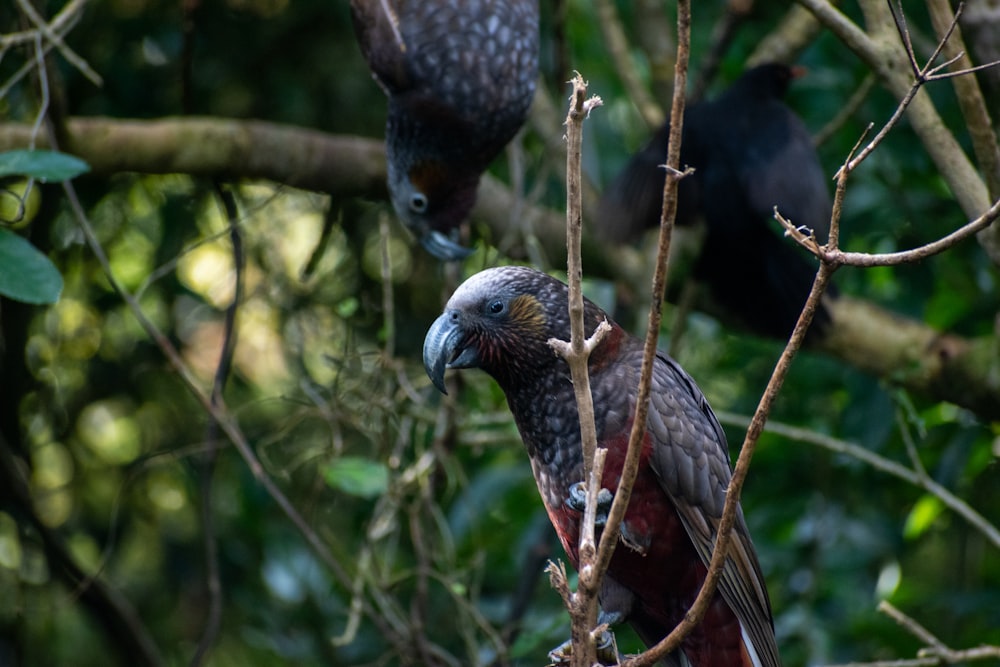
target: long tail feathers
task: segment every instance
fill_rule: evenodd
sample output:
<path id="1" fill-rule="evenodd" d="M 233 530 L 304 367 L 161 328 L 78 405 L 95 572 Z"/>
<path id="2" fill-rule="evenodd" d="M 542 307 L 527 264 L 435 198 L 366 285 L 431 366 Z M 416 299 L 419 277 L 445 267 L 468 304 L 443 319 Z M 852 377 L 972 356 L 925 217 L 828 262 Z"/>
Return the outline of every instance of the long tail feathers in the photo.
<path id="1" fill-rule="evenodd" d="M 743 650 L 742 661 L 744 667 L 764 667 L 764 663 L 762 662 L 754 645 L 747 631 L 742 622 L 740 624 Z"/>

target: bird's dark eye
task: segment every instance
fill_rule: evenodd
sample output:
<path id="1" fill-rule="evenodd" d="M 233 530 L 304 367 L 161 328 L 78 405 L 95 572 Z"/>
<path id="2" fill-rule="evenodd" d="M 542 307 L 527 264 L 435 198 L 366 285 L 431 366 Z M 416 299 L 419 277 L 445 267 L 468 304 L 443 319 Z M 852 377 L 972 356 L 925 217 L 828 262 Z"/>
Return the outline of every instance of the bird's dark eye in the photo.
<path id="1" fill-rule="evenodd" d="M 418 192 L 411 195 L 409 203 L 409 207 L 411 211 L 418 214 L 422 214 L 426 212 L 428 207 L 428 198 L 422 193 Z"/>
<path id="2" fill-rule="evenodd" d="M 497 299 L 493 301 L 488 304 L 488 309 L 489 313 L 494 314 L 498 314 L 504 311 L 505 306 L 502 300 Z"/>

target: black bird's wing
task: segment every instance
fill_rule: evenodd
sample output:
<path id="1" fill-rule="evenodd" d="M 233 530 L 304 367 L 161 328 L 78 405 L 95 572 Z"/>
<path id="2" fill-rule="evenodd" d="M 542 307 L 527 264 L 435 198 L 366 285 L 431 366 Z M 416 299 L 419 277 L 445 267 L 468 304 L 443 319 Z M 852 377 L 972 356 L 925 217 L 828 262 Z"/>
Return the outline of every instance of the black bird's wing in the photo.
<path id="1" fill-rule="evenodd" d="M 733 160 L 737 165 L 737 177 L 750 209 L 763 219 L 770 221 L 771 228 L 780 234 L 780 229 L 773 217 L 776 205 L 781 214 L 795 224 L 813 229 L 820 243 L 825 243 L 828 237 L 832 203 L 827 186 L 827 182 L 809 133 L 802 121 L 782 102 L 775 100 L 764 106 L 754 125 L 753 134 L 738 144 Z"/>
<path id="2" fill-rule="evenodd" d="M 813 229 L 820 242 L 827 241 L 831 204 L 822 169 L 804 124 L 779 100 L 758 101 L 754 108 L 739 112 L 723 99 L 706 106 L 706 125 L 721 128 L 712 141 L 707 167 L 702 171 L 703 205 L 708 231 L 696 268 L 696 275 L 710 286 L 714 300 L 727 312 L 732 313 L 757 334 L 780 338 L 790 335 L 808 295 L 818 266 L 815 259 L 784 236 L 774 216 L 775 206 L 789 220 Z M 814 321 L 820 329 L 830 323 L 829 313 L 821 306 Z"/>

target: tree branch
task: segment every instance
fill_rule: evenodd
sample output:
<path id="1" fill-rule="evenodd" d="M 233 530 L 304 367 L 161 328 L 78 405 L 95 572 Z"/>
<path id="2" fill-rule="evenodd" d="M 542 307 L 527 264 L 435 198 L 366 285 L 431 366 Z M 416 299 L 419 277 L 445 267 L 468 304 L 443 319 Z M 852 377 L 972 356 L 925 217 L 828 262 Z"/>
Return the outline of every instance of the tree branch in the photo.
<path id="1" fill-rule="evenodd" d="M 867 464 L 875 469 L 903 480 L 932 494 L 979 532 L 1000 551 L 1000 531 L 981 514 L 953 493 L 928 477 L 919 474 L 897 462 L 886 458 L 854 443 L 815 432 L 807 429 L 769 420 L 764 431 L 823 448 L 829 451 L 851 457 Z M 745 429 L 750 425 L 750 419 L 744 416 L 726 412 L 715 412 L 721 423 Z"/>
<path id="2" fill-rule="evenodd" d="M 614 3 L 610 0 L 597 0 L 596 5 L 598 23 L 600 27 L 608 53 L 628 94 L 628 98 L 633 102 L 650 131 L 656 131 L 664 123 L 664 114 L 641 80 L 631 56 L 630 46 Z"/>
<path id="3" fill-rule="evenodd" d="M 155 174 L 183 173 L 198 176 L 233 178 L 264 178 L 299 188 L 328 192 L 335 196 L 386 197 L 384 150 L 382 142 L 356 137 L 330 135 L 318 131 L 266 122 L 192 116 L 160 119 L 152 121 L 95 117 L 66 119 L 67 139 L 60 149 L 78 156 L 89 164 L 93 174 L 106 175 L 128 171 Z M 0 124 L 0 151 L 29 147 L 30 126 L 12 123 Z M 43 138 L 39 137 L 38 148 L 51 147 Z"/>
<path id="4" fill-rule="evenodd" d="M 66 125 L 69 143 L 64 148 L 92 165 L 89 177 L 107 177 L 118 172 L 171 173 L 238 178 L 265 178 L 296 187 L 328 192 L 338 199 L 356 197 L 386 200 L 384 147 L 381 141 L 335 135 L 259 121 L 202 118 L 147 121 L 100 118 L 70 118 Z M 967 408 L 985 420 L 1000 420 L 1000 379 L 994 371 L 995 341 L 991 336 L 969 339 L 935 330 L 918 321 L 897 315 L 869 302 L 844 296 L 828 304 L 837 324 L 817 343 L 819 349 L 864 371 L 910 391 Z M 636 287 L 646 280 L 633 259 L 631 249 L 607 246 L 586 235 L 582 239 L 582 252 L 590 276 L 608 278 Z M 481 183 L 473 218 L 484 222 L 498 239 L 507 232 L 515 196 L 498 180 L 486 174 Z M 549 257 L 559 259 L 566 253 L 565 216 L 553 210 L 525 205 L 522 223 L 529 226 Z M 31 125 L 0 122 L 0 151 L 28 148 L 31 138 Z M 513 247 L 512 256 L 523 256 L 523 248 Z M 38 141 L 39 148 L 49 146 L 43 134 Z"/>
<path id="5" fill-rule="evenodd" d="M 119 655 L 123 664 L 138 665 L 145 667 L 161 667 L 167 664 L 152 636 L 129 600 L 116 588 L 97 573 L 84 571 L 58 533 L 47 525 L 36 513 L 23 466 L 16 460 L 9 442 L 0 432 L 0 481 L 8 497 L 1 499 L 10 503 L 4 507 L 5 511 L 11 510 L 25 518 L 37 535 L 50 569 L 82 603 L 105 634 L 108 647 Z"/>
<path id="6" fill-rule="evenodd" d="M 807 10 L 797 5 L 792 5 L 775 29 L 759 42 L 745 63 L 747 67 L 768 62 L 779 62 L 790 63 L 795 61 L 801 52 L 814 43 L 815 39 L 821 28 L 819 21 Z"/>
<path id="7" fill-rule="evenodd" d="M 950 648 L 915 620 L 902 612 L 886 600 L 879 603 L 878 610 L 894 620 L 911 634 L 927 644 L 927 647 L 918 651 L 918 658 L 912 659 L 852 663 L 836 667 L 930 667 L 959 664 L 979 660 L 996 659 L 1000 658 L 1000 646 L 981 646 L 970 649 L 956 650 Z"/>
<path id="8" fill-rule="evenodd" d="M 879 76 L 885 86 L 900 100 L 912 95 L 913 100 L 906 110 L 910 123 L 967 217 L 974 220 L 991 205 L 985 184 L 953 135 L 944 124 L 926 91 L 912 92 L 912 69 L 907 50 L 899 35 L 891 13 L 883 5 L 883 0 L 862 0 L 861 5 L 871 24 L 867 33 L 859 27 L 826 0 L 797 0 L 800 4 L 810 10 L 820 22 L 833 32 Z M 1000 264 L 1000 247 L 989 244 L 984 246 L 994 262 Z"/>
<path id="9" fill-rule="evenodd" d="M 596 661 L 596 645 L 592 630 L 598 620 L 597 597 L 601 573 L 594 573 L 595 543 L 595 513 L 603 472 L 606 450 L 597 448 L 597 435 L 588 366 L 589 355 L 611 328 L 603 321 L 591 338 L 587 339 L 584 329 L 584 303 L 581 285 L 582 279 L 581 245 L 583 220 L 581 162 L 583 123 L 593 108 L 602 104 L 599 96 L 586 99 L 587 85 L 578 72 L 573 77 L 569 108 L 565 122 L 567 151 L 566 171 L 567 193 L 566 234 L 568 293 L 568 312 L 570 323 L 570 342 L 552 339 L 547 342 L 565 359 L 570 369 L 578 413 L 582 449 L 584 479 L 587 485 L 587 499 L 580 534 L 578 552 L 579 587 L 576 594 L 564 598 L 571 617 L 572 654 L 570 663 L 575 667 L 590 667 Z"/>
<path id="10" fill-rule="evenodd" d="M 239 427 L 238 423 L 222 402 L 214 403 L 197 382 L 192 372 L 171 342 L 145 314 L 133 295 L 123 288 L 114 275 L 107 257 L 88 220 L 71 181 L 66 181 L 63 186 L 75 219 L 92 251 L 102 267 L 109 282 L 115 291 L 125 302 L 144 330 L 165 356 L 184 384 L 206 412 L 217 422 L 220 428 L 229 438 L 245 462 L 252 475 L 298 530 L 316 555 L 345 589 L 350 589 L 352 578 L 315 531 L 307 522 L 266 471 Z M 393 632 L 367 600 L 361 600 L 362 608 L 387 639 L 405 651 L 406 640 Z"/>
<path id="11" fill-rule="evenodd" d="M 664 183 L 656 264 L 651 289 L 651 299 L 635 408 L 636 413 L 629 436 L 628 447 L 619 482 L 599 546 L 597 565 L 599 571 L 605 571 L 610 561 L 627 508 L 638 469 L 639 459 L 646 431 L 653 367 L 656 359 L 671 243 L 678 205 L 678 187 L 680 178 L 684 175 L 679 169 L 690 48 L 691 10 L 690 0 L 679 0 L 677 4 L 677 53 L 674 77 L 674 88 L 670 119 L 670 132 L 665 166 L 667 173 Z M 707 608 L 707 601 L 699 608 L 697 599 L 683 621 L 655 646 L 634 659 L 640 664 L 651 664 L 677 647 L 700 620 Z M 703 589 L 714 590 L 710 572 Z"/>

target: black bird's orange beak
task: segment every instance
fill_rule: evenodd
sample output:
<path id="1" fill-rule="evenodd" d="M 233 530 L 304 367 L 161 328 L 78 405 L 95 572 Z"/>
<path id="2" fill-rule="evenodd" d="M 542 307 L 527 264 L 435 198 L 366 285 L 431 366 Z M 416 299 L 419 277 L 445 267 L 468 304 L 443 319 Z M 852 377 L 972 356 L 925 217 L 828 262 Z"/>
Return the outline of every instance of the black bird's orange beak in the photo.
<path id="1" fill-rule="evenodd" d="M 479 362 L 478 351 L 474 345 L 469 345 L 466 329 L 463 325 L 463 314 L 456 310 L 447 310 L 435 320 L 425 337 L 423 355 L 425 370 L 435 386 L 443 393 L 447 394 L 444 382 L 445 369 L 450 368 L 468 368 L 477 366 Z"/>

